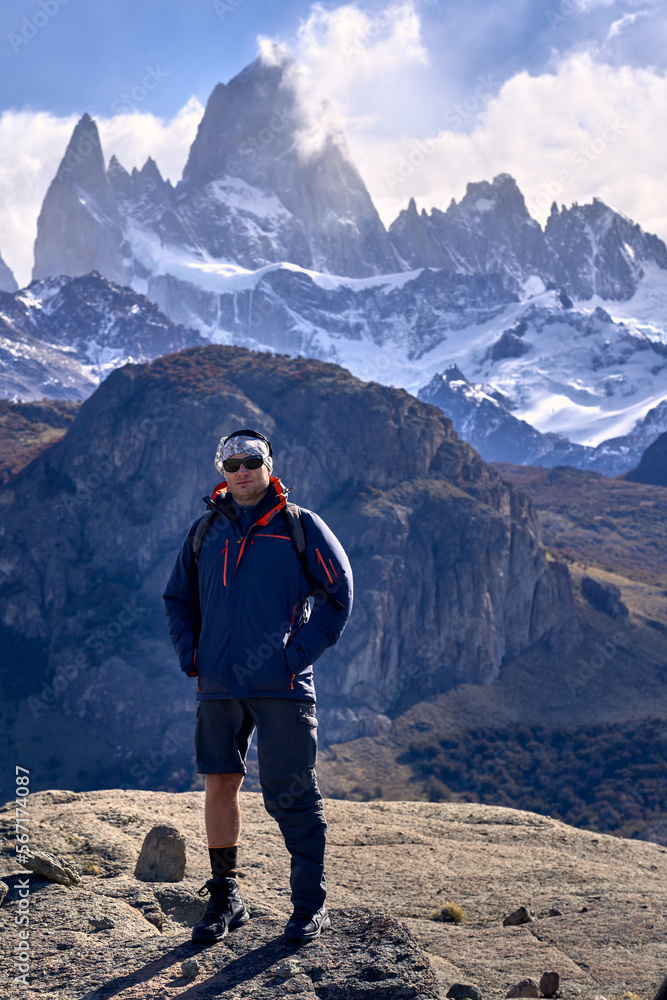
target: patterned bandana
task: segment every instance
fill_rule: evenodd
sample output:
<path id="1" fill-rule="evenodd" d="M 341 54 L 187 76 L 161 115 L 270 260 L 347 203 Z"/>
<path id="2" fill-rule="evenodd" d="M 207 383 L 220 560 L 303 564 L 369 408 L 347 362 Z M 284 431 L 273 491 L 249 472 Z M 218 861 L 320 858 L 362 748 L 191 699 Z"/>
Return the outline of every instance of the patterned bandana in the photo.
<path id="1" fill-rule="evenodd" d="M 270 474 L 272 473 L 273 463 L 267 444 L 260 439 L 238 435 L 227 439 L 222 438 L 217 448 L 214 465 L 220 474 L 226 475 L 223 465 L 223 461 L 237 454 L 245 453 L 261 457 Z"/>

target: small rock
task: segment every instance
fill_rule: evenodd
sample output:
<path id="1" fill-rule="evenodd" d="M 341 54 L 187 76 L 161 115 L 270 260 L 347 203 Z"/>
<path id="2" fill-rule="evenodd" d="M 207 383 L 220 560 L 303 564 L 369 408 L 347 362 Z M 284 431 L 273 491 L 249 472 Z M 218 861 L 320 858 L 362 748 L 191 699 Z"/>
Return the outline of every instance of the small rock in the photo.
<path id="1" fill-rule="evenodd" d="M 3 881 L 0 881 L 0 907 L 5 899 L 9 890 L 9 886 Z"/>
<path id="2" fill-rule="evenodd" d="M 667 1000 L 667 976 L 663 981 L 656 994 L 654 1000 Z"/>
<path id="3" fill-rule="evenodd" d="M 162 932 L 164 919 L 164 914 L 158 902 L 154 900 L 143 901 L 139 901 L 135 904 L 144 918 Z"/>
<path id="4" fill-rule="evenodd" d="M 200 972 L 200 968 L 199 964 L 195 958 L 191 958 L 181 962 L 181 970 L 184 977 L 189 978 L 196 978 Z"/>
<path id="5" fill-rule="evenodd" d="M 509 992 L 506 994 L 506 998 L 539 998 L 539 992 L 538 984 L 533 979 L 528 978 L 519 982 L 510 988 Z"/>
<path id="6" fill-rule="evenodd" d="M 145 837 L 135 869 L 135 878 L 143 881 L 156 882 L 178 882 L 184 878 L 186 860 L 185 847 L 185 838 L 176 828 L 168 826 L 159 826 L 151 829 Z"/>
<path id="7" fill-rule="evenodd" d="M 535 917 L 534 911 L 528 909 L 524 905 L 503 919 L 503 926 L 514 926 L 534 921 Z"/>
<path id="8" fill-rule="evenodd" d="M 287 979 L 303 973 L 303 969 L 299 962 L 295 958 L 290 958 L 275 969 L 276 976 L 283 979 Z"/>
<path id="9" fill-rule="evenodd" d="M 99 930 L 115 928 L 116 924 L 113 920 L 106 916 L 97 916 L 89 917 L 89 921 L 95 929 Z"/>
<path id="10" fill-rule="evenodd" d="M 559 989 L 560 983 L 560 977 L 558 972 L 553 971 L 543 973 L 540 980 L 539 987 L 542 994 L 546 997 L 553 997 Z"/>
<path id="11" fill-rule="evenodd" d="M 556 916 L 561 916 L 564 914 L 559 909 L 555 908 L 551 908 L 548 915 L 551 917 Z"/>
<path id="12" fill-rule="evenodd" d="M 449 989 L 446 995 L 451 1000 L 482 1000 L 482 995 L 480 990 L 474 985 L 466 983 L 454 983 Z"/>
<path id="13" fill-rule="evenodd" d="M 585 575 L 581 582 L 581 594 L 591 606 L 614 619 L 625 621 L 630 617 L 628 609 L 621 599 L 621 592 L 618 587 L 610 583 L 603 583 Z"/>
<path id="14" fill-rule="evenodd" d="M 142 911 L 145 919 L 159 930 L 163 931 L 163 916 L 161 912 L 152 910 L 147 911 Z"/>
<path id="15" fill-rule="evenodd" d="M 68 887 L 81 884 L 81 879 L 78 873 L 68 865 L 66 861 L 58 856 L 53 855 L 40 851 L 35 851 L 28 854 L 21 854 L 20 864 L 25 868 L 42 877 Z"/>

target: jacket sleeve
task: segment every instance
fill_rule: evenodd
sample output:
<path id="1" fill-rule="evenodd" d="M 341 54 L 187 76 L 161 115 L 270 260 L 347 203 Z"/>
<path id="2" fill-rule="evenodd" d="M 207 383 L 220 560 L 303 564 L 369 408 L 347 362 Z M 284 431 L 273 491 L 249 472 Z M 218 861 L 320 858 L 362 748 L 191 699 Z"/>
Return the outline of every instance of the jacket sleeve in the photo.
<path id="1" fill-rule="evenodd" d="M 341 543 L 322 519 L 312 511 L 302 510 L 302 519 L 306 541 L 306 556 L 309 573 L 320 586 L 311 589 L 314 603 L 310 618 L 298 631 L 285 649 L 285 656 L 288 664 L 296 674 L 317 660 L 326 649 L 337 642 L 348 622 L 351 612 L 353 600 L 353 582 L 351 566 Z M 337 609 L 326 597 L 327 592 L 333 595 L 342 605 L 342 610 Z"/>
<path id="2" fill-rule="evenodd" d="M 182 671 L 189 676 L 195 676 L 195 660 L 200 631 L 200 609 L 197 570 L 193 559 L 191 542 L 198 521 L 195 521 L 182 545 L 168 581 L 163 597 L 170 636 L 179 658 Z"/>

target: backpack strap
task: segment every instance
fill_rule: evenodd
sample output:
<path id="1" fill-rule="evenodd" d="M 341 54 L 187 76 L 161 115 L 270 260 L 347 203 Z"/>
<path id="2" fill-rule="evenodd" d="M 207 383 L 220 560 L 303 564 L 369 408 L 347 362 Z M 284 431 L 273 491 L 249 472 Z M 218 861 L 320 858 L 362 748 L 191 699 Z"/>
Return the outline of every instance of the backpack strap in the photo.
<path id="1" fill-rule="evenodd" d="M 193 559 L 195 566 L 198 566 L 199 559 L 205 538 L 212 525 L 213 521 L 219 516 L 219 512 L 215 510 L 207 510 L 200 519 L 196 527 L 191 544 Z"/>
<path id="2" fill-rule="evenodd" d="M 302 520 L 300 507 L 294 503 L 288 502 L 283 509 L 286 516 L 288 528 L 295 544 L 297 553 L 301 562 L 305 557 L 306 543 Z"/>
<path id="3" fill-rule="evenodd" d="M 329 592 L 325 586 L 314 578 L 308 569 L 306 555 L 306 542 L 300 506 L 289 502 L 283 508 L 291 539 L 306 578 L 312 589 L 324 592 L 328 601 L 338 610 L 343 610 L 343 604 Z"/>

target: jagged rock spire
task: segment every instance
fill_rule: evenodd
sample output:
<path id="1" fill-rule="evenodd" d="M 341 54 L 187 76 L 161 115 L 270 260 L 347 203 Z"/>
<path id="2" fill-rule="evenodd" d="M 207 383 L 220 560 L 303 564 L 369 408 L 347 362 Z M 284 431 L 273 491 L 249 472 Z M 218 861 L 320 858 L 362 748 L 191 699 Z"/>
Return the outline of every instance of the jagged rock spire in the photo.
<path id="1" fill-rule="evenodd" d="M 125 276 L 120 251 L 122 233 L 114 194 L 108 179 L 97 125 L 86 112 L 77 123 L 56 175 L 47 192 L 38 221 L 33 278 L 64 274 L 76 276 L 96 270 L 112 280 L 123 282 Z"/>

